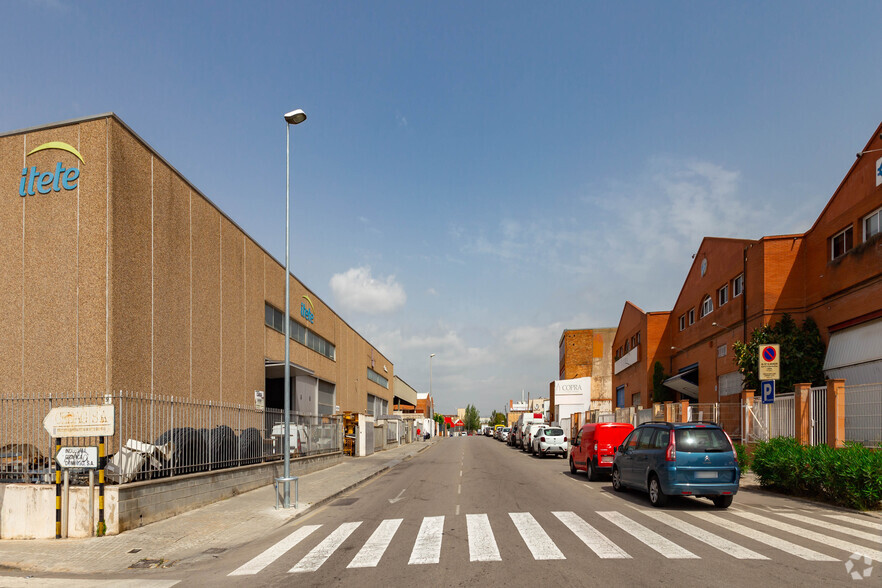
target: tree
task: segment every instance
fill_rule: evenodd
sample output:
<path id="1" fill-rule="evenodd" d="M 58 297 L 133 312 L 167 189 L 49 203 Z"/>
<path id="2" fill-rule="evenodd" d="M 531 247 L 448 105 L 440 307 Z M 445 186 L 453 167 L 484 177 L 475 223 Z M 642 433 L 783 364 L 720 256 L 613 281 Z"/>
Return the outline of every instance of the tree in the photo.
<path id="1" fill-rule="evenodd" d="M 758 374 L 759 348 L 765 344 L 779 344 L 781 360 L 780 378 L 777 386 L 780 391 L 792 391 L 795 384 L 808 382 L 815 386 L 824 384 L 823 363 L 825 348 L 815 321 L 808 317 L 799 328 L 789 314 L 785 314 L 776 325 L 765 325 L 753 331 L 749 342 L 738 342 L 734 343 L 735 362 L 744 377 L 744 389 L 758 390 L 760 386 Z"/>
<path id="2" fill-rule="evenodd" d="M 477 431 L 480 427 L 480 417 L 478 409 L 472 405 L 467 405 L 465 413 L 464 424 L 466 431 Z"/>
<path id="3" fill-rule="evenodd" d="M 444 420 L 444 416 L 436 413 L 433 418 L 438 425 L 438 430 L 440 434 L 446 430 L 446 424 Z"/>
<path id="4" fill-rule="evenodd" d="M 506 422 L 506 415 L 497 411 L 493 410 L 491 413 L 489 424 L 491 427 L 497 425 L 504 425 Z"/>
<path id="5" fill-rule="evenodd" d="M 653 393 L 652 402 L 665 402 L 669 400 L 673 400 L 673 395 L 670 389 L 666 387 L 663 383 L 668 377 L 664 372 L 661 362 L 656 361 L 654 365 L 653 378 Z"/>

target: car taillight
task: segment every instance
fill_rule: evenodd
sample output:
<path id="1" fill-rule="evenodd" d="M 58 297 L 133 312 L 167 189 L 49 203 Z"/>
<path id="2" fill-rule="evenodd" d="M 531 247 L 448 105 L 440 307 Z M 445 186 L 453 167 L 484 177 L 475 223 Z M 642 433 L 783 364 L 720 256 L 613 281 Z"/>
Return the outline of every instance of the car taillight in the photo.
<path id="1" fill-rule="evenodd" d="M 676 453 L 675 434 L 674 430 L 670 430 L 669 442 L 667 448 L 665 457 L 666 461 L 676 461 Z"/>
<path id="2" fill-rule="evenodd" d="M 731 448 L 733 453 L 735 453 L 735 450 L 734 445 L 731 439 L 731 438 L 725 430 L 723 431 L 727 438 L 730 444 L 730 448 Z"/>
<path id="3" fill-rule="evenodd" d="M 563 442 L 567 442 L 567 437 L 565 436 L 564 435 Z"/>
<path id="4" fill-rule="evenodd" d="M 541 442 L 545 442 L 545 438 L 543 435 L 540 439 Z"/>

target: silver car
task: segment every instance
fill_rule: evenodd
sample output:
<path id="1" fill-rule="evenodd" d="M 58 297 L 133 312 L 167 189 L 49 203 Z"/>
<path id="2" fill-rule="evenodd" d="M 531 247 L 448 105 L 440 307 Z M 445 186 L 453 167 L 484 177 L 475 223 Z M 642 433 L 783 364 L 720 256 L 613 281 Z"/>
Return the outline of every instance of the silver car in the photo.
<path id="1" fill-rule="evenodd" d="M 532 441 L 532 453 L 542 458 L 549 454 L 557 454 L 562 456 L 566 456 L 568 452 L 568 441 L 562 428 L 558 427 L 549 426 L 538 430 L 534 435 Z"/>

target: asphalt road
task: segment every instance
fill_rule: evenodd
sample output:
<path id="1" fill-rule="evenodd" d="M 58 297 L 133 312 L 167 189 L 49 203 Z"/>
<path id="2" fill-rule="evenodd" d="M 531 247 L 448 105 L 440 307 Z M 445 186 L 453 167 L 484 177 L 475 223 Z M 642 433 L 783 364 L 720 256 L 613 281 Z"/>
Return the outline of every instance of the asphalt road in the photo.
<path id="1" fill-rule="evenodd" d="M 450 438 L 367 484 L 258 541 L 228 550 L 211 563 L 170 570 L 161 576 L 188 586 L 507 586 L 635 585 L 728 586 L 856 585 L 845 566 L 856 547 L 877 561 L 853 561 L 851 571 L 872 570 L 864 585 L 876 584 L 882 573 L 882 532 L 877 518 L 760 492 L 740 492 L 730 510 L 718 510 L 706 499 L 678 499 L 663 509 L 653 509 L 644 494 L 613 492 L 609 481 L 588 482 L 583 473 L 570 475 L 565 458 L 536 458 L 485 436 Z M 514 522 L 525 528 L 522 536 Z"/>

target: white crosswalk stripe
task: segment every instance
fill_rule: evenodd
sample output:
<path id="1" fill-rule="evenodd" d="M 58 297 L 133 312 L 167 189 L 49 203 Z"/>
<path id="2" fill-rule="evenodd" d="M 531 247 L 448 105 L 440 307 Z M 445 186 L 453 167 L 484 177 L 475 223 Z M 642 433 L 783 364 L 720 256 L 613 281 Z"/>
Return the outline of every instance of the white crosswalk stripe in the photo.
<path id="1" fill-rule="evenodd" d="M 825 515 L 826 517 L 870 528 L 882 531 L 882 523 L 850 517 L 846 515 Z"/>
<path id="2" fill-rule="evenodd" d="M 499 550 L 487 515 L 485 514 L 466 514 L 470 561 L 501 561 Z"/>
<path id="3" fill-rule="evenodd" d="M 535 560 L 555 560 L 566 559 L 562 553 L 544 530 L 530 513 L 508 513 Z"/>
<path id="4" fill-rule="evenodd" d="M 299 562 L 294 567 L 289 570 L 290 573 L 309 572 L 315 571 L 324 563 L 362 522 L 349 522 L 342 524 L 336 529 L 324 540 L 314 548 Z"/>
<path id="5" fill-rule="evenodd" d="M 680 520 L 666 513 L 658 511 L 640 511 L 645 515 L 669 526 L 693 538 L 703 542 L 738 559 L 748 559 L 767 560 L 767 557 L 689 523 Z"/>
<path id="6" fill-rule="evenodd" d="M 600 557 L 604 559 L 617 558 L 630 558 L 631 556 L 612 542 L 577 515 L 575 513 L 567 511 L 568 512 L 553 512 L 552 514 L 556 517 L 574 533 L 580 540 Z"/>
<path id="7" fill-rule="evenodd" d="M 292 533 L 228 575 L 230 576 L 245 575 L 253 575 L 258 573 L 271 563 L 275 561 L 321 526 L 322 525 L 308 525 L 299 528 Z"/>
<path id="8" fill-rule="evenodd" d="M 821 527 L 841 533 L 851 535 L 858 538 L 877 543 L 882 543 L 882 534 L 878 533 L 869 533 L 830 523 L 830 522 L 817 519 L 794 513 L 784 513 L 782 512 L 777 514 L 794 520 Z"/>
<path id="9" fill-rule="evenodd" d="M 788 541 L 769 535 L 765 533 L 709 513 L 686 511 L 691 515 L 722 527 L 727 530 L 741 535 L 809 561 L 839 561 L 838 559 L 806 548 Z"/>
<path id="10" fill-rule="evenodd" d="M 604 511 L 596 513 L 605 518 L 651 548 L 668 558 L 673 559 L 701 559 L 697 555 L 677 545 L 666 538 L 618 512 L 612 511 Z"/>
<path id="11" fill-rule="evenodd" d="M 882 562 L 882 551 L 872 549 L 853 543 L 845 541 L 792 525 L 777 520 L 771 519 L 755 513 L 742 511 L 733 511 L 733 514 L 749 520 L 777 528 L 826 545 L 852 553 L 858 553 L 863 556 L 868 557 L 878 562 Z"/>
<path id="12" fill-rule="evenodd" d="M 409 560 L 409 565 L 422 564 L 437 564 L 440 560 L 440 554 L 443 534 L 444 516 L 437 516 L 433 517 L 425 517 L 422 522 L 420 529 Z"/>
<path id="13" fill-rule="evenodd" d="M 359 552 L 347 567 L 353 568 L 376 567 L 391 542 L 403 519 L 384 519 Z"/>

